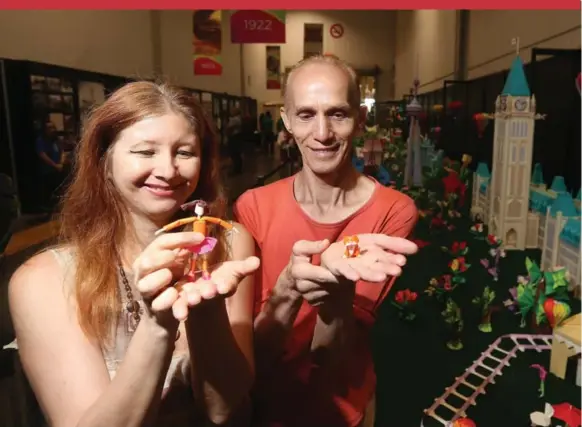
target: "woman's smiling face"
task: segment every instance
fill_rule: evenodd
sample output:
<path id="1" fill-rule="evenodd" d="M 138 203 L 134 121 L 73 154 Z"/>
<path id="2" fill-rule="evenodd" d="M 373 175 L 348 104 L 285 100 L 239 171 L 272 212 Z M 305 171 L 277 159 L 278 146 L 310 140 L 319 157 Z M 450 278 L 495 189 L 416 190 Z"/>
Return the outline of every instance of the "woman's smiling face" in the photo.
<path id="1" fill-rule="evenodd" d="M 201 143 L 192 126 L 183 115 L 170 112 L 160 116 L 149 117 L 133 124 L 122 131 L 112 149 L 110 160 L 110 177 L 125 204 L 133 214 L 147 218 L 155 222 L 168 222 L 195 190 L 199 180 L 201 168 Z"/>

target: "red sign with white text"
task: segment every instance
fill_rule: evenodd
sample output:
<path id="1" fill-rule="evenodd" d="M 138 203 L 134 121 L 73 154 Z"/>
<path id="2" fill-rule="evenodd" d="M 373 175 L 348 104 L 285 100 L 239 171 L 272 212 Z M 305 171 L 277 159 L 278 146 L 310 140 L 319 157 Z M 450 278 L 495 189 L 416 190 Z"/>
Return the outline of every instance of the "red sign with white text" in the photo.
<path id="1" fill-rule="evenodd" d="M 231 43 L 286 43 L 285 11 L 273 10 L 237 10 L 231 16 Z"/>
<path id="2" fill-rule="evenodd" d="M 194 75 L 222 75 L 222 64 L 214 58 L 208 57 L 199 57 L 194 59 Z"/>

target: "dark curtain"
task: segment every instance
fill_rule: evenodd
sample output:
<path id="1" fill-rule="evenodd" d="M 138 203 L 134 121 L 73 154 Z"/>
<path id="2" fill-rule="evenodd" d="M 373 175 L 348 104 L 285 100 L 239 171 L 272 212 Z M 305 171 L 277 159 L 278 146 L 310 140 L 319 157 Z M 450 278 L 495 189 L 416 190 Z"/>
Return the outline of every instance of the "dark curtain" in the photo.
<path id="1" fill-rule="evenodd" d="M 534 139 L 534 161 L 542 164 L 544 179 L 549 184 L 555 175 L 563 175 L 569 191 L 577 191 L 580 187 L 580 163 L 581 119 L 580 96 L 575 84 L 575 79 L 580 70 L 580 53 L 560 55 L 528 65 L 527 69 L 531 87 L 536 99 L 538 113 L 547 115 L 546 120 L 537 120 Z"/>
<path id="2" fill-rule="evenodd" d="M 530 88 L 536 97 L 538 113 L 547 115 L 546 120 L 537 120 L 535 127 L 533 161 L 542 164 L 545 181 L 549 184 L 555 175 L 563 175 L 570 191 L 575 192 L 580 188 L 581 124 L 581 110 L 580 95 L 575 86 L 575 79 L 580 70 L 580 51 L 556 51 L 555 56 L 524 66 Z M 441 104 L 445 105 L 446 116 L 440 118 L 441 133 L 437 147 L 445 150 L 446 155 L 454 159 L 459 159 L 465 153 L 471 154 L 473 158 L 472 167 L 479 162 L 486 162 L 491 169 L 494 121 L 490 121 L 484 132 L 482 138 L 478 136 L 477 127 L 473 117 L 475 113 L 494 113 L 495 102 L 502 90 L 509 70 L 504 70 L 499 72 L 467 82 L 448 84 L 442 89 L 423 94 L 423 98 L 428 114 L 427 125 L 428 129 L 436 125 L 439 118 L 432 110 L 432 105 Z M 462 109 L 454 112 L 447 107 L 451 101 L 459 101 L 463 104 Z"/>
<path id="3" fill-rule="evenodd" d="M 0 59 L 0 173 L 12 177 L 11 153 L 8 139 L 7 122 L 7 118 L 4 99 L 5 93 L 4 85 L 2 84 L 4 75 L 3 74 L 3 65 L 4 61 Z"/>

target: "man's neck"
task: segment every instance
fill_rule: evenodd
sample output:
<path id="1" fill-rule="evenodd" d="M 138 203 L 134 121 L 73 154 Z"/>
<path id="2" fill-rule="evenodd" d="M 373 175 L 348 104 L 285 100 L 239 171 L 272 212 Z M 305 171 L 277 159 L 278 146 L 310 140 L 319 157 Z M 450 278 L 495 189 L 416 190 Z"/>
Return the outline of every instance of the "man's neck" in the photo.
<path id="1" fill-rule="evenodd" d="M 294 189 L 295 197 L 299 204 L 314 205 L 323 211 L 338 207 L 342 207 L 347 204 L 346 200 L 357 188 L 358 181 L 361 175 L 350 164 L 344 166 L 338 171 L 332 174 L 322 176 L 314 173 L 305 167 L 297 176 L 294 183 Z"/>

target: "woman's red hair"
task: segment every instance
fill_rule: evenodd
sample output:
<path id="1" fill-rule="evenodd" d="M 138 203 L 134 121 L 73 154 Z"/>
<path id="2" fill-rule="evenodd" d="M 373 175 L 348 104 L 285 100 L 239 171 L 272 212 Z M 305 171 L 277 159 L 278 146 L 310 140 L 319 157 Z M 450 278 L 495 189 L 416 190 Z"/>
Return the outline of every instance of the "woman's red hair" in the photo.
<path id="1" fill-rule="evenodd" d="M 218 142 L 213 128 L 201 107 L 190 94 L 181 89 L 151 82 L 134 82 L 126 85 L 115 92 L 88 116 L 77 148 L 71 182 L 62 200 L 60 243 L 74 251 L 76 271 L 74 290 L 80 324 L 85 333 L 103 344 L 109 342 L 121 309 L 118 279 L 120 250 L 122 243 L 132 236 L 134 231 L 125 207 L 108 175 L 110 149 L 124 129 L 147 117 L 162 115 L 171 112 L 183 115 L 191 124 L 202 145 L 200 179 L 191 199 L 203 199 L 208 203 L 209 214 L 220 217 L 224 217 L 226 207 L 220 183 Z M 220 243 L 216 251 L 217 262 L 226 257 L 227 249 L 224 234 L 219 232 L 217 237 Z"/>

